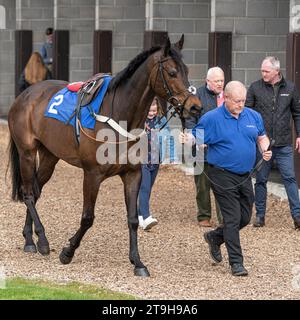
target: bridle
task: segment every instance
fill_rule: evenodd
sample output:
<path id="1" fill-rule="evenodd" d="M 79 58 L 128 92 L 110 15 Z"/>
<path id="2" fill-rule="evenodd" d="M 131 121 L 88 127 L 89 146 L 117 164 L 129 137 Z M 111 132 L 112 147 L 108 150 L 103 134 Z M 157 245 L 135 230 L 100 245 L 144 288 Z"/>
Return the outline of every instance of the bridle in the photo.
<path id="1" fill-rule="evenodd" d="M 152 73 L 155 69 L 154 67 L 150 73 L 149 79 L 149 83 L 153 89 L 154 90 L 157 82 L 158 76 L 159 74 L 163 84 L 163 87 L 167 96 L 167 101 L 172 107 L 168 110 L 174 109 L 169 118 L 162 128 L 159 129 L 161 130 L 171 119 L 171 118 L 178 114 L 181 120 L 183 119 L 183 113 L 186 102 L 190 96 L 195 94 L 196 89 L 194 87 L 190 86 L 179 92 L 175 93 L 172 90 L 169 86 L 166 80 L 164 73 L 164 71 L 168 72 L 167 71 L 164 66 L 165 62 L 171 59 L 171 57 L 167 57 L 156 62 L 155 65 L 157 65 L 155 80 L 153 86 L 151 82 L 152 77 Z M 179 97 L 178 96 L 182 94 L 186 95 L 185 96 L 183 101 L 180 101 Z"/>

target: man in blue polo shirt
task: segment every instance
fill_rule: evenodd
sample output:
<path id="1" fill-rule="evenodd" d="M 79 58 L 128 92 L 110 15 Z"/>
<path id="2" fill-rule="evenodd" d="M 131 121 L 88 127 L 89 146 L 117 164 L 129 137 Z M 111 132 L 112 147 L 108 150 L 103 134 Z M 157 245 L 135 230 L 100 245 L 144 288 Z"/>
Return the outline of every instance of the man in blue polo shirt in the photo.
<path id="1" fill-rule="evenodd" d="M 220 206 L 224 224 L 211 231 L 204 234 L 205 241 L 208 243 L 211 256 L 214 261 L 218 263 L 222 261 L 220 246 L 225 243 L 228 253 L 232 274 L 236 276 L 244 276 L 249 275 L 243 264 L 243 257 L 240 243 L 239 230 L 244 227 L 250 222 L 254 198 L 252 183 L 249 174 L 255 165 L 257 144 L 262 152 L 264 160 L 269 161 L 273 152 L 267 150 L 270 142 L 266 135 L 262 119 L 260 114 L 244 106 L 246 99 L 246 88 L 240 81 L 231 81 L 226 86 L 224 92 L 224 104 L 220 107 L 205 114 L 193 130 L 194 141 L 208 146 L 207 160 L 209 164 L 208 176 L 211 182 L 214 194 Z M 191 135 L 184 133 L 184 142 L 191 141 Z"/>

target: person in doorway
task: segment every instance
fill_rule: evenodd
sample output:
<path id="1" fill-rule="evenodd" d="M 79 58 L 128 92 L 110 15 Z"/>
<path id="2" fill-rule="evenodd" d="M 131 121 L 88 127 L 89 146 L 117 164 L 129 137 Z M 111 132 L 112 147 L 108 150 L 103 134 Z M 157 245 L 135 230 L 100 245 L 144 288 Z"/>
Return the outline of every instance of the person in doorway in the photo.
<path id="1" fill-rule="evenodd" d="M 53 54 L 53 28 L 49 27 L 50 28 L 47 28 L 45 32 L 46 40 L 43 45 L 40 52 L 44 62 L 47 68 L 52 72 Z"/>

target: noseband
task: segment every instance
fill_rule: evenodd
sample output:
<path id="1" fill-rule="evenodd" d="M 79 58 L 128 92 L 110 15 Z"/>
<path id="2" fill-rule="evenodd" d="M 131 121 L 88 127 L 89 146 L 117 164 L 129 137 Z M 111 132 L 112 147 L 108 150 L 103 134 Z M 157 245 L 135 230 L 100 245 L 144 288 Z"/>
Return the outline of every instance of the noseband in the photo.
<path id="1" fill-rule="evenodd" d="M 190 87 L 180 92 L 174 93 L 170 87 L 169 86 L 164 75 L 164 70 L 167 72 L 163 64 L 168 60 L 172 58 L 168 57 L 169 58 L 161 59 L 155 64 L 158 64 L 155 80 L 154 84 L 153 89 L 155 88 L 158 76 L 159 74 L 163 84 L 163 86 L 168 98 L 167 97 L 167 102 L 174 108 L 175 112 L 174 114 L 177 113 L 182 119 L 182 116 L 185 104 L 189 97 L 194 94 L 194 90 Z M 185 96 L 184 100 L 181 102 L 178 96 L 182 94 L 186 95 Z M 151 83 L 151 76 L 152 70 L 149 79 Z"/>

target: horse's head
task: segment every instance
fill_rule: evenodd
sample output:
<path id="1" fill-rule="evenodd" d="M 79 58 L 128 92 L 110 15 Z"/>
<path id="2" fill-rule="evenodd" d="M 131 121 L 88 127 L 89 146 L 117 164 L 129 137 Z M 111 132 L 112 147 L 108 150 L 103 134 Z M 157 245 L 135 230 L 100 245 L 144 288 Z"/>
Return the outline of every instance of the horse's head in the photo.
<path id="1" fill-rule="evenodd" d="M 161 97 L 169 102 L 179 114 L 182 121 L 191 115 L 199 115 L 202 109 L 200 101 L 191 88 L 188 79 L 188 69 L 182 60 L 181 51 L 184 41 L 184 34 L 177 43 L 171 45 L 169 37 L 165 46 L 153 55 L 154 59 L 154 64 L 152 64 L 152 70 L 150 70 L 150 84 L 156 95 Z"/>

